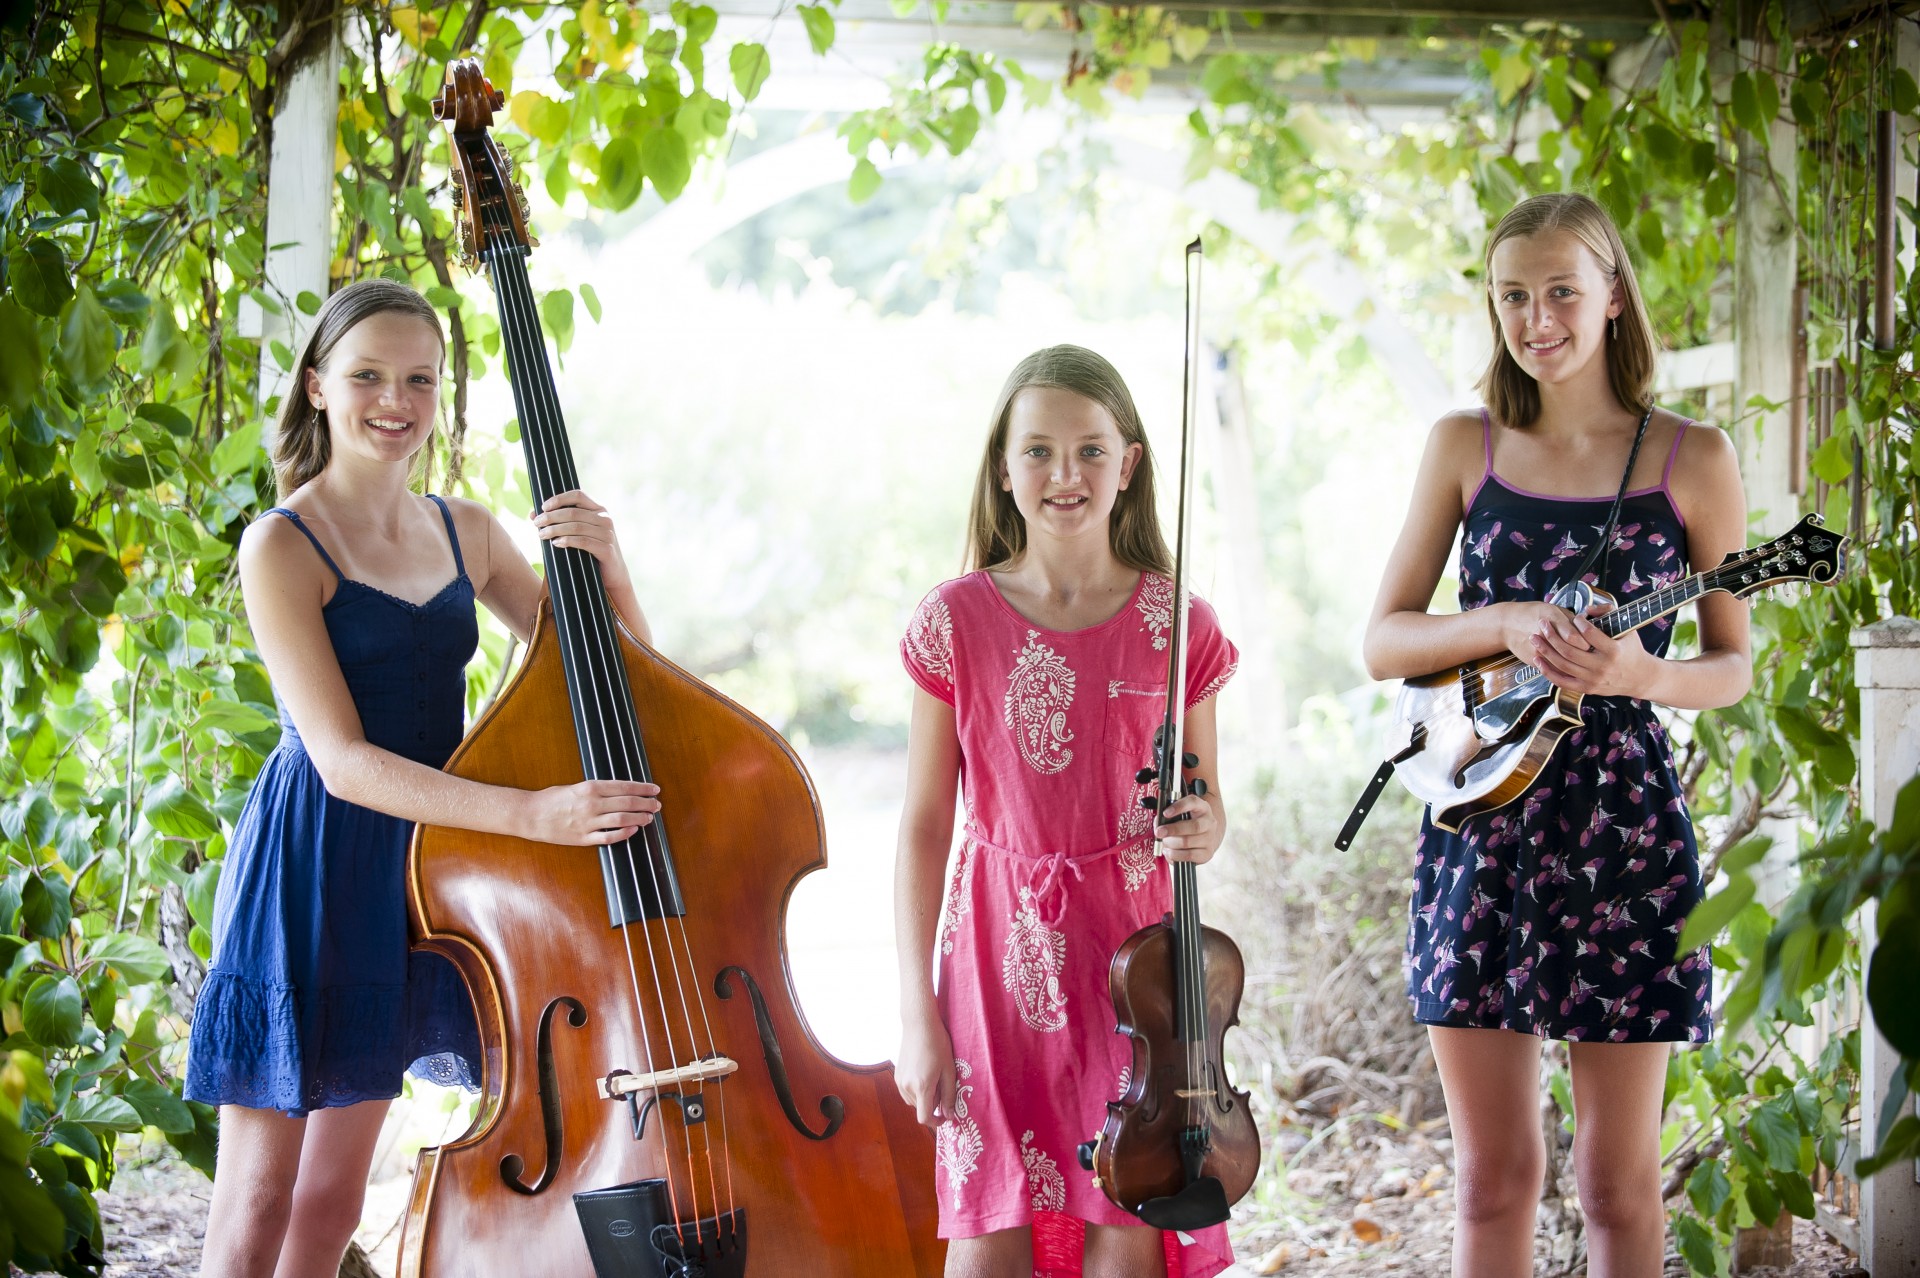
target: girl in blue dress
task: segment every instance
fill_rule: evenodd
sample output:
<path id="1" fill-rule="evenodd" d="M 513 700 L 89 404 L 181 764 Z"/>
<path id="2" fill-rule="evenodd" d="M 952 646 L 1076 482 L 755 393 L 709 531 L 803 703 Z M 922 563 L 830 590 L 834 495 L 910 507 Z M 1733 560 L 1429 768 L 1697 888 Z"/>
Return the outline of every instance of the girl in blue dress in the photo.
<path id="1" fill-rule="evenodd" d="M 213 961 L 194 1012 L 186 1094 L 221 1107 L 219 1156 L 201 1271 L 222 1278 L 333 1278 L 357 1225 L 377 1134 L 409 1063 L 444 1080 L 472 1080 L 477 1051 L 471 1003 L 449 964 L 407 951 L 403 867 L 413 822 L 512 834 L 545 843 L 587 847 L 625 840 L 660 809 L 654 785 L 600 781 L 533 791 L 483 785 L 439 771 L 462 737 L 466 663 L 477 646 L 476 599 L 525 641 L 545 587 L 498 522 L 475 502 L 414 494 L 409 485 L 436 426 L 444 343 L 437 313 L 405 284 L 370 279 L 340 290 L 321 309 L 283 408 L 273 452 L 282 504 L 247 529 L 238 556 L 249 623 L 283 708 L 283 740 L 261 769 L 227 850 L 216 902 Z M 600 562 L 612 603 L 643 638 L 646 626 L 606 512 L 581 492 L 555 496 L 533 518 L 540 538 L 590 551 Z"/>
<path id="2" fill-rule="evenodd" d="M 1739 701 L 1752 681 L 1746 605 L 1721 592 L 1698 601 L 1699 655 L 1667 658 L 1667 623 L 1615 638 L 1543 598 L 1583 565 L 1601 534 L 1637 437 L 1643 436 L 1618 522 L 1587 578 L 1625 603 L 1743 547 L 1747 515 L 1735 453 L 1726 435 L 1650 406 L 1657 347 L 1621 237 L 1600 205 L 1582 195 L 1554 194 L 1523 201 L 1496 226 L 1484 254 L 1495 351 L 1481 385 L 1487 408 L 1443 417 L 1430 433 L 1412 501 L 1367 630 L 1365 660 L 1376 679 L 1414 677 L 1504 651 L 1585 696 L 1581 725 L 1566 736 L 1528 794 L 1447 834 L 1425 821 L 1418 850 L 1405 971 L 1415 1018 L 1428 1026 L 1454 1134 L 1458 1214 L 1452 1270 L 1476 1278 L 1529 1276 L 1545 1153 L 1537 1111 L 1540 1037 L 1568 1040 L 1577 1128 L 1573 1156 L 1593 1278 L 1658 1275 L 1665 1249 L 1658 1141 L 1669 1044 L 1708 1036 L 1710 985 L 1706 952 L 1678 952 L 1679 929 L 1702 892 L 1694 836 L 1666 738 L 1650 705 L 1705 709 Z M 1437 616 L 1427 608 L 1459 532 L 1461 612 Z"/>

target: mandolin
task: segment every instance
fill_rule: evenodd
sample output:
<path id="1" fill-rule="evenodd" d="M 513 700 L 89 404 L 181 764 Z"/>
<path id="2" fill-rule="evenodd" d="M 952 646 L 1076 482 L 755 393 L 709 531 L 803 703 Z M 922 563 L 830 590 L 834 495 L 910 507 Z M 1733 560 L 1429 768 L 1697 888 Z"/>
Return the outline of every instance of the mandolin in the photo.
<path id="1" fill-rule="evenodd" d="M 1580 724 L 1583 694 L 1553 685 L 1538 669 L 1503 651 L 1442 672 L 1405 680 L 1397 700 L 1392 735 L 1401 748 L 1384 763 L 1336 840 L 1336 848 L 1346 850 L 1387 779 L 1396 769 L 1409 790 L 1431 807 L 1433 825 L 1452 832 L 1472 816 L 1496 810 L 1529 791 L 1566 733 Z M 1766 543 L 1728 555 L 1719 566 L 1684 578 L 1623 605 L 1606 592 L 1579 580 L 1562 587 L 1547 600 L 1587 619 L 1611 638 L 1628 634 L 1715 590 L 1744 598 L 1764 588 L 1790 582 L 1831 583 L 1845 571 L 1847 538 L 1828 531 L 1819 515 L 1810 513 L 1788 532 Z"/>

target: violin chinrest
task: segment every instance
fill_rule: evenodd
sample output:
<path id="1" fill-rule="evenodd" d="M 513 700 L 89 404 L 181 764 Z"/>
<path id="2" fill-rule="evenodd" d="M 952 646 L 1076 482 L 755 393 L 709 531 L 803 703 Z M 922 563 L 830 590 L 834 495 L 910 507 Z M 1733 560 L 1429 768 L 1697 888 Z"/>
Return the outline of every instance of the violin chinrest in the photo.
<path id="1" fill-rule="evenodd" d="M 1213 1176 L 1201 1176 L 1192 1181 L 1176 1194 L 1149 1199 L 1139 1205 L 1134 1213 L 1147 1224 L 1164 1231 L 1182 1231 L 1190 1233 L 1225 1222 L 1229 1216 L 1229 1205 L 1222 1183 Z"/>

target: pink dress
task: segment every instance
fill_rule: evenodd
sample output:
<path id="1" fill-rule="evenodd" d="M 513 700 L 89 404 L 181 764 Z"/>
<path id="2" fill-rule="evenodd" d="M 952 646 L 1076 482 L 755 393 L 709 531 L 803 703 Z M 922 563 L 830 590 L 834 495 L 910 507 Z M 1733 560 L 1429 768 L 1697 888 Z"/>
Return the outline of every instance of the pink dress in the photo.
<path id="1" fill-rule="evenodd" d="M 1107 969 L 1121 942 L 1172 909 L 1170 875 L 1154 854 L 1151 813 L 1139 804 L 1147 788 L 1135 782 L 1163 709 L 1174 587 L 1165 576 L 1144 572 L 1129 602 L 1108 621 L 1074 632 L 1048 631 L 1013 610 L 984 571 L 940 584 L 919 606 L 902 643 L 903 662 L 917 684 L 955 709 L 966 823 L 937 929 L 938 1000 L 955 1049 L 959 1088 L 953 1116 L 936 1134 L 941 1237 L 970 1237 L 1034 1223 L 1037 1244 L 1061 1225 L 1049 1212 L 1104 1226 L 1141 1224 L 1109 1201 L 1077 1162 L 1076 1147 L 1103 1126 L 1106 1104 L 1124 1092 L 1132 1056 L 1129 1040 L 1115 1032 Z M 1236 669 L 1237 654 L 1207 603 L 1192 600 L 1186 702 L 1188 709 L 1219 691 Z M 1208 1278 L 1232 1262 L 1224 1226 L 1170 1244 L 1175 1278 Z"/>

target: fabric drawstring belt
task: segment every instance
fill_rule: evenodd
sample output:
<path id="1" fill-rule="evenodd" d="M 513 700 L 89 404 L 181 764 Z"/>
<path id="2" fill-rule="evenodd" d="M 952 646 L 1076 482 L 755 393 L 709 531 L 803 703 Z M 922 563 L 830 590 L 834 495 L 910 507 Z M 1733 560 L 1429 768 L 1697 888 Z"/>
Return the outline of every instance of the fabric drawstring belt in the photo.
<path id="1" fill-rule="evenodd" d="M 976 846 L 1027 864 L 1031 868 L 1027 885 L 1042 921 L 1051 926 L 1060 920 L 1067 898 L 1067 873 L 1076 881 L 1085 881 L 1084 866 L 1116 856 L 1127 850 L 1152 841 L 1151 835 L 1139 836 L 1100 851 L 1077 855 L 1057 851 L 1036 855 L 1022 853 L 1000 845 L 988 839 L 971 825 L 964 830 L 965 839 Z M 1051 908 L 1056 897 L 1058 908 Z"/>

